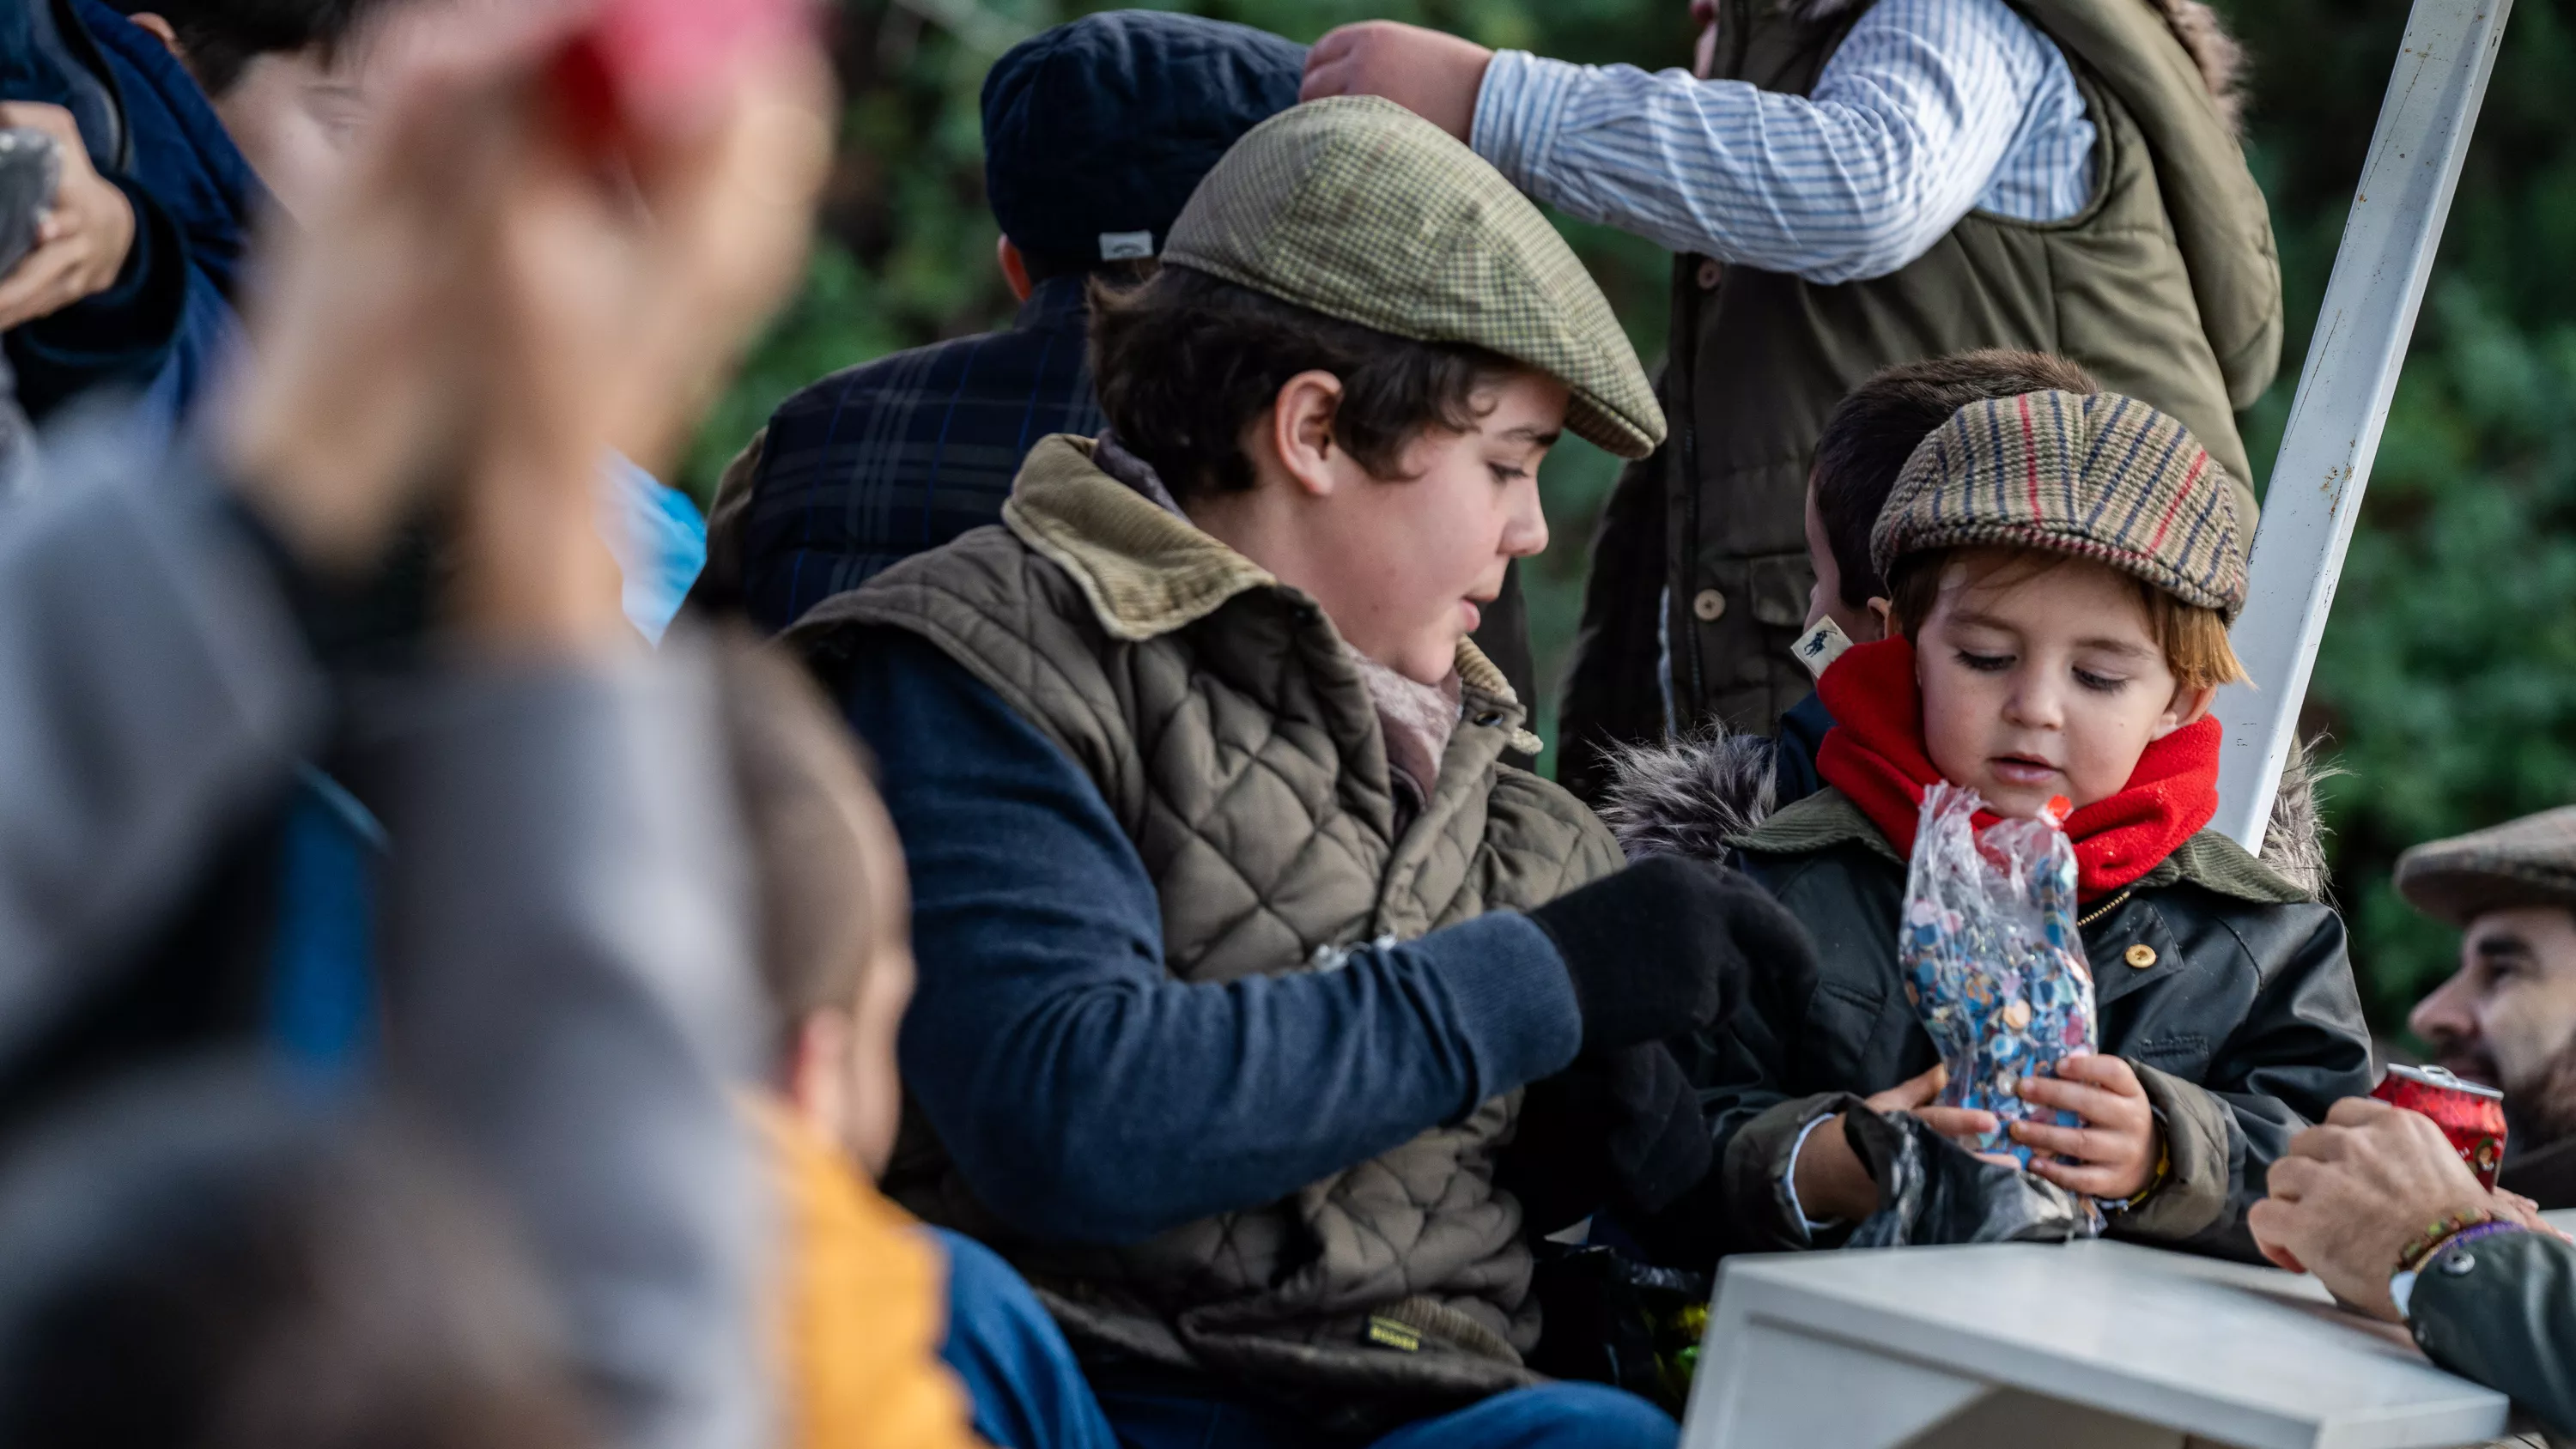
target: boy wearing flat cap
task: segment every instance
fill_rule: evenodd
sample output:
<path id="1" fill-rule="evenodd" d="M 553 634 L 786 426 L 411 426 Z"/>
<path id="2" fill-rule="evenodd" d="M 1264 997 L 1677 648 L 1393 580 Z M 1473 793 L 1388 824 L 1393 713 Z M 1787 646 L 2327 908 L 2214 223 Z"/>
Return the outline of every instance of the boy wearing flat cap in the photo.
<path id="1" fill-rule="evenodd" d="M 2302 887 L 2212 830 L 2221 729 L 2208 710 L 2217 687 L 2243 677 L 2226 632 L 2245 600 L 2245 567 L 2229 480 L 2183 425 L 2132 398 L 2047 391 L 1968 405 L 1913 452 L 1870 539 L 1889 637 L 1845 651 L 1819 682 L 1834 721 L 1816 760 L 1826 788 L 1729 839 L 1732 855 L 1815 934 L 1818 969 L 1758 973 L 1732 1026 L 1711 1034 L 1693 1071 L 1710 1095 L 1719 1155 L 1699 1218 L 1734 1234 L 1715 1248 L 1775 1250 L 1867 1242 L 1942 1242 L 2081 1230 L 2089 1197 L 2115 1236 L 2256 1258 L 2242 1221 L 2290 1137 L 2372 1083 L 2369 1044 L 2337 916 Z M 1991 1114 L 1930 1105 L 1942 1082 L 1936 1051 L 1903 987 L 1898 917 L 1926 788 L 1944 780 L 1982 796 L 1980 822 L 2033 815 L 2062 795 L 2079 871 L 2081 935 L 2097 1003 L 2098 1051 L 2017 1084 L 2025 1101 L 2076 1114 L 2079 1128 L 2016 1122 L 2012 1137 L 2035 1152 L 2030 1174 L 1967 1154 L 1954 1139 L 1996 1129 Z M 1691 833 L 1646 822 L 1656 791 L 1631 788 L 1622 827 L 1673 840 Z"/>
<path id="2" fill-rule="evenodd" d="M 2409 1027 L 2434 1048 L 2440 1064 L 2466 1078 L 2503 1089 L 2510 1131 L 2500 1184 L 2552 1208 L 2576 1207 L 2576 806 L 2552 810 L 2464 836 L 2415 846 L 2400 857 L 2395 874 L 2396 889 L 2414 908 L 2462 929 L 2458 972 L 2415 1007 Z"/>
<path id="3" fill-rule="evenodd" d="M 916 1117 L 888 1183 L 907 1207 L 991 1243 L 1032 1281 L 1084 1357 L 1107 1415 L 1129 1444 L 1366 1442 L 1407 1426 L 1406 1444 L 1668 1445 L 1674 1425 L 1644 1400 L 1596 1385 L 1543 1383 L 1525 1366 L 1542 1326 L 1530 1291 L 1532 1222 L 1508 1187 L 1526 1086 L 1576 1065 L 1597 1078 L 1589 1202 L 1651 1210 L 1693 1185 L 1709 1161 L 1697 1103 L 1661 1039 L 1722 1020 L 1746 968 L 1806 949 L 1785 912 L 1741 878 L 1678 859 L 1624 871 L 1609 833 L 1570 795 L 1497 759 L 1522 734 L 1523 706 L 1468 637 L 1509 562 L 1546 544 L 1534 474 L 1563 429 L 1630 457 L 1651 449 L 1664 424 L 1634 354 L 1591 279 L 1536 209 L 1462 145 L 1392 103 L 1352 98 L 1299 107 L 1251 131 L 1190 199 L 1150 283 L 1095 295 L 1093 355 L 1109 436 L 1047 438 L 1031 452 L 998 527 L 975 531 L 816 608 L 791 632 L 876 752 L 912 872 L 920 984 L 900 1055 Z"/>

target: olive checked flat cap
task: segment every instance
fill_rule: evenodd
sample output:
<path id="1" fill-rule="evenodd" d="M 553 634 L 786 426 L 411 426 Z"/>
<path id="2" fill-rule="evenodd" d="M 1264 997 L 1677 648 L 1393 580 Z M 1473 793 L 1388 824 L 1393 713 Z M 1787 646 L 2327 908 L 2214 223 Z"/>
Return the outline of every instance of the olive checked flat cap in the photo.
<path id="1" fill-rule="evenodd" d="M 2395 884 L 2402 897 L 2422 912 L 2461 926 L 2488 911 L 2529 906 L 2563 906 L 2576 910 L 2576 807 L 2563 807 L 2459 837 L 2418 845 L 2401 854 L 2395 869 Z"/>
<path id="2" fill-rule="evenodd" d="M 1942 547 L 1994 545 L 2038 549 L 2089 558 L 2143 579 L 2188 603 L 2217 610 L 2231 624 L 2246 600 L 2246 566 L 2231 487 L 2224 469 L 2179 421 L 2136 399 L 2109 392 L 2089 395 L 2052 391 L 1972 403 L 1924 440 L 1908 460 L 1872 531 L 1871 560 L 1883 576 L 1902 555 Z"/>
<path id="3" fill-rule="evenodd" d="M 1231 148 L 1197 189 L 1173 226 L 1162 258 L 1340 320 L 1418 341 L 1479 346 L 1557 379 L 1571 391 L 1567 423 L 1573 432 L 1623 458 L 1645 457 L 1665 436 L 1665 419 L 1630 342 L 1592 278 L 1539 210 L 1474 151 L 1407 109 L 1378 97 L 1340 97 L 1298 105 L 1256 126 Z"/>

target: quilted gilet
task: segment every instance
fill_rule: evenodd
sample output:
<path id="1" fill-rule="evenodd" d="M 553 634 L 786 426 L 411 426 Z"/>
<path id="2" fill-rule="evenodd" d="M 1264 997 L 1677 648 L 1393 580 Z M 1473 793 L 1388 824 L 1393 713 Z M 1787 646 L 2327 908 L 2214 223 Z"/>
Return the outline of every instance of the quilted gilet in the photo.
<path id="1" fill-rule="evenodd" d="M 1594 815 L 1552 784 L 1497 763 L 1507 746 L 1534 748 L 1507 684 L 1471 644 L 1460 647 L 1463 714 L 1426 805 L 1403 831 L 1375 707 L 1350 654 L 1315 602 L 1091 464 L 1088 442 L 1058 435 L 1031 452 L 1000 527 L 977 530 L 816 608 L 789 635 L 823 669 L 861 626 L 905 628 L 952 656 L 1061 747 L 1094 782 L 1158 886 L 1167 972 L 1191 983 L 1334 969 L 1340 949 L 1386 937 L 1402 940 L 1497 909 L 1535 906 L 1620 866 L 1619 849 Z M 1272 1203 L 1245 1206 L 1126 1248 L 1069 1247 L 1020 1239 L 983 1208 L 936 1146 L 901 1153 L 891 1191 L 918 1214 L 989 1241 L 1028 1276 L 1082 1351 L 1216 1374 L 1268 1391 L 1349 1428 L 1385 1424 L 1533 1381 L 1521 1361 L 1539 1331 L 1518 1204 L 1493 1184 L 1493 1155 L 1513 1126 L 1518 1093 Z"/>

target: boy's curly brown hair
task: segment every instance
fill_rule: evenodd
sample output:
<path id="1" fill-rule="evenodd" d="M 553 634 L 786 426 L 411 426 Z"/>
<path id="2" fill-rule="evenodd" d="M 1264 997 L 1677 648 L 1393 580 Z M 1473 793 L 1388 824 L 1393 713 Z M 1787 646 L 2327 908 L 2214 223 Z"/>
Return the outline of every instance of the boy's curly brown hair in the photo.
<path id="1" fill-rule="evenodd" d="M 1404 449 L 1427 428 L 1464 432 L 1475 427 L 1477 394 L 1523 367 L 1483 348 L 1413 341 L 1326 316 L 1190 268 L 1166 265 L 1141 285 L 1120 288 L 1096 278 L 1091 285 L 1091 364 L 1100 405 L 1120 445 L 1152 466 L 1176 498 L 1250 490 L 1257 480 L 1241 442 L 1245 429 L 1274 402 L 1285 383 L 1302 372 L 1328 371 L 1343 383 L 1331 435 L 1371 476 L 1399 477 Z"/>

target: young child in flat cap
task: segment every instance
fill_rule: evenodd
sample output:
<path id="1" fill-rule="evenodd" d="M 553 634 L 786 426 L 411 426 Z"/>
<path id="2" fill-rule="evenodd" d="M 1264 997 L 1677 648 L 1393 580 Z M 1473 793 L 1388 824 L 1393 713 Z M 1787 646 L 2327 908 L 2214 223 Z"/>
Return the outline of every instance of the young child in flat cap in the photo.
<path id="1" fill-rule="evenodd" d="M 1365 1443 L 1407 1426 L 1406 1445 L 1669 1445 L 1675 1426 L 1645 1400 L 1597 1385 L 1544 1383 L 1526 1365 L 1543 1325 L 1530 1291 L 1534 1223 L 1506 1187 L 1526 1086 L 1579 1064 L 1592 1078 L 1587 1117 L 1589 1162 L 1562 1174 L 1601 1201 L 1656 1208 L 1705 1174 L 1710 1140 L 1665 1038 L 1717 1023 L 1741 988 L 1746 957 L 1789 962 L 1807 950 L 1788 914 L 1742 877 L 1683 859 L 1625 869 L 1607 829 L 1561 789 L 1498 761 L 1525 734 L 1523 705 L 1467 637 L 1512 561 L 1546 545 L 1535 473 L 1564 429 L 1630 458 L 1652 449 L 1664 425 L 1637 359 L 1590 277 L 1536 209 L 1462 145 L 1392 103 L 1355 98 L 1297 107 L 1249 132 L 1176 219 L 1151 282 L 1094 293 L 1093 360 L 1108 434 L 1044 439 L 1021 470 L 1002 519 L 820 605 L 791 632 L 876 753 L 911 872 L 920 986 L 900 1044 L 906 1090 L 920 1117 L 887 1182 L 907 1207 L 993 1245 L 1033 1282 L 1086 1361 L 1101 1407 L 1129 1445 Z"/>
<path id="2" fill-rule="evenodd" d="M 2244 678 L 2227 633 L 2246 596 L 2243 552 L 2229 483 L 2201 445 L 2174 419 L 2117 393 L 2042 392 L 1969 404 L 1914 451 L 1876 521 L 1869 556 L 1887 591 L 1871 601 L 1888 637 L 1850 648 L 1821 677 L 1821 695 L 1835 722 L 1816 758 L 1826 788 L 1729 839 L 1732 856 L 1814 933 L 1817 968 L 1758 973 L 1733 1024 L 1707 1036 L 1692 1072 L 1709 1093 L 1720 1162 L 1698 1204 L 1720 1250 L 1837 1246 L 1883 1207 L 1880 1180 L 1894 1160 L 1872 1114 L 1912 1111 L 1938 1135 L 1907 1131 L 1965 1206 L 1940 1213 L 1908 1199 L 1894 1242 L 1950 1241 L 2003 1230 L 1987 1203 L 2030 1191 L 2010 1165 L 1972 1160 L 1954 1139 L 1996 1128 L 1990 1114 L 1930 1106 L 1942 1082 L 1936 1051 L 1902 985 L 1898 916 L 1926 787 L 1942 781 L 1975 789 L 1993 818 L 2032 816 L 2063 796 L 2079 871 L 2081 935 L 2098 1007 L 2098 1051 L 2019 1083 L 2025 1101 L 2074 1113 L 2082 1125 L 2013 1124 L 2039 1178 L 2104 1210 L 2112 1235 L 2255 1258 L 2242 1218 L 2290 1137 L 2372 1083 L 2369 1045 L 2338 917 L 2304 888 L 2213 830 L 2221 728 L 2208 714 L 2217 687 Z"/>

